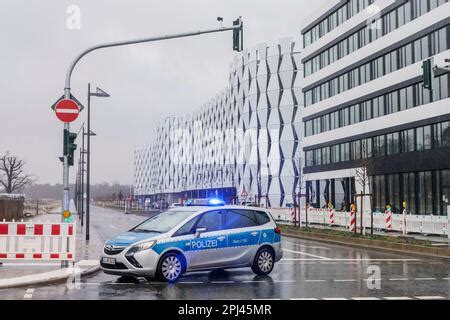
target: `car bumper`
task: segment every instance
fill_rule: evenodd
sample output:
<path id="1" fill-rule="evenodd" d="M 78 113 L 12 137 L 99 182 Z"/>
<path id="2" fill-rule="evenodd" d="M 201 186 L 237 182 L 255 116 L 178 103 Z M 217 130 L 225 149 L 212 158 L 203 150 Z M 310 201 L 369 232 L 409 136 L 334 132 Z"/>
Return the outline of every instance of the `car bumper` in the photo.
<path id="1" fill-rule="evenodd" d="M 103 271 L 108 274 L 117 275 L 127 275 L 153 277 L 156 273 L 159 256 L 156 252 L 151 249 L 146 250 L 135 253 L 131 258 L 126 256 L 126 254 L 131 247 L 128 247 L 118 254 L 110 255 L 103 252 L 100 258 L 100 266 Z M 103 263 L 103 257 L 115 259 L 115 264 Z"/>

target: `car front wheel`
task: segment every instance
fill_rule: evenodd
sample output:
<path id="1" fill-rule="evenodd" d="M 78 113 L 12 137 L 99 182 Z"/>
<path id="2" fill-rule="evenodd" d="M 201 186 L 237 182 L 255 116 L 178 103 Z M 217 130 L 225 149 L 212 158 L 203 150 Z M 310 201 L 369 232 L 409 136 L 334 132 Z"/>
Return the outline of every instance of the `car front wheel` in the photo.
<path id="1" fill-rule="evenodd" d="M 182 274 L 184 268 L 183 266 L 184 260 L 180 254 L 174 253 L 168 253 L 163 256 L 160 261 L 158 267 L 157 272 L 157 276 L 160 280 L 168 282 L 174 282 L 178 280 Z"/>
<path id="2" fill-rule="evenodd" d="M 267 275 L 273 270 L 275 258 L 273 251 L 268 248 L 261 248 L 257 253 L 254 260 L 252 267 L 253 272 L 258 275 Z"/>

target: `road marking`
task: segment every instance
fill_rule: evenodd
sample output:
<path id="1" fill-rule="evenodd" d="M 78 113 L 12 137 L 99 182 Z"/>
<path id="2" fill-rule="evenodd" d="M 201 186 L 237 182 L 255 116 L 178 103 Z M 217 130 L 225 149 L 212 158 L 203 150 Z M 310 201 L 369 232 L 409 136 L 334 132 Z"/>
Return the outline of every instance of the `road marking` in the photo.
<path id="1" fill-rule="evenodd" d="M 337 264 L 337 262 L 323 261 L 319 262 L 322 264 Z"/>
<path id="2" fill-rule="evenodd" d="M 425 281 L 436 280 L 436 278 L 416 278 L 413 280 L 421 281 Z"/>
<path id="3" fill-rule="evenodd" d="M 315 279 L 306 279 L 305 282 L 324 282 L 327 280 Z"/>
<path id="4" fill-rule="evenodd" d="M 448 277 L 444 278 L 441 279 L 443 280 L 450 280 L 450 278 Z"/>
<path id="5" fill-rule="evenodd" d="M 330 248 L 326 247 L 314 246 L 310 246 L 302 244 L 286 241 L 284 241 L 282 242 L 288 244 L 302 247 L 312 249 L 316 249 L 331 250 Z"/>
<path id="6" fill-rule="evenodd" d="M 338 258 L 322 258 L 318 259 L 310 258 L 283 258 L 279 261 L 325 261 L 323 260 L 330 261 L 340 261 L 345 262 L 343 261 L 368 262 L 400 262 L 419 261 L 416 259 L 381 259 L 361 258 L 354 259 Z"/>
<path id="7" fill-rule="evenodd" d="M 27 288 L 25 295 L 24 294 L 24 299 L 31 299 L 33 295 L 35 289 L 33 288 L 29 288 L 28 290 Z"/>
<path id="8" fill-rule="evenodd" d="M 311 254 L 303 252 L 304 251 L 298 251 L 282 248 L 282 250 L 287 252 L 294 253 L 302 255 L 309 256 L 316 258 L 318 258 L 324 260 L 329 260 L 330 258 L 322 256 L 316 255 Z"/>
<path id="9" fill-rule="evenodd" d="M 221 284 L 225 284 L 234 283 L 234 281 L 230 281 L 232 280 L 228 281 L 210 281 L 210 283 Z"/>
<path id="10" fill-rule="evenodd" d="M 445 297 L 439 296 L 415 296 L 415 298 L 422 300 L 435 300 L 446 299 Z"/>
<path id="11" fill-rule="evenodd" d="M 298 281 L 294 280 L 274 280 L 274 282 L 283 283 L 294 283 Z"/>
<path id="12" fill-rule="evenodd" d="M 200 281 L 181 281 L 178 283 L 185 284 L 201 284 L 205 282 Z"/>
<path id="13" fill-rule="evenodd" d="M 93 285 L 98 286 L 102 284 L 100 283 L 82 283 L 85 285 L 90 285 L 95 286 Z"/>
<path id="14" fill-rule="evenodd" d="M 343 298 L 336 297 L 332 298 L 323 298 L 323 300 L 349 300 L 347 298 Z"/>
<path id="15" fill-rule="evenodd" d="M 353 297 L 350 299 L 355 300 L 380 300 L 380 298 L 374 297 Z"/>
<path id="16" fill-rule="evenodd" d="M 241 282 L 244 283 L 266 283 L 266 281 L 261 280 L 257 281 L 259 280 L 245 280 Z"/>
<path id="17" fill-rule="evenodd" d="M 412 298 L 411 297 L 407 297 L 403 296 L 404 297 L 384 297 L 384 299 L 389 300 L 412 300 Z"/>
<path id="18" fill-rule="evenodd" d="M 318 300 L 320 299 L 314 298 L 290 298 L 290 300 Z"/>
<path id="19" fill-rule="evenodd" d="M 407 281 L 410 279 L 408 278 L 391 278 L 387 280 L 391 281 Z"/>
<path id="20" fill-rule="evenodd" d="M 333 281 L 338 282 L 355 282 L 359 280 L 355 279 L 336 279 Z"/>

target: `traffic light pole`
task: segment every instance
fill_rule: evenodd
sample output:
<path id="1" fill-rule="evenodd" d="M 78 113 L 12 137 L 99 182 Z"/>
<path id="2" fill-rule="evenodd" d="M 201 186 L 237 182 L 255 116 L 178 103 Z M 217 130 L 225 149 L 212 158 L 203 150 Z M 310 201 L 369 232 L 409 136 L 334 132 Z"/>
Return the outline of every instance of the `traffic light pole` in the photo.
<path id="1" fill-rule="evenodd" d="M 242 51 L 243 39 L 243 23 L 240 17 L 239 19 L 233 22 L 233 26 L 182 33 L 145 38 L 106 43 L 93 46 L 80 53 L 71 63 L 66 73 L 64 93 L 66 99 L 70 99 L 71 81 L 71 75 L 77 63 L 85 56 L 89 53 L 96 50 L 105 48 L 129 45 L 141 43 L 158 41 L 195 36 L 205 34 L 229 31 L 233 30 L 233 50 Z M 69 187 L 69 169 L 68 156 L 64 154 L 63 178 L 62 212 L 69 209 L 70 204 Z M 89 112 L 90 106 L 90 95 L 88 95 L 88 125 L 87 132 L 88 136 L 87 145 L 88 150 L 87 157 L 87 171 L 86 191 L 87 195 L 86 204 L 86 228 L 87 226 L 86 238 L 89 239 L 89 183 L 90 133 Z M 70 127 L 68 123 L 64 123 L 64 129 L 69 131 Z M 90 84 L 88 89 L 90 91 Z"/>

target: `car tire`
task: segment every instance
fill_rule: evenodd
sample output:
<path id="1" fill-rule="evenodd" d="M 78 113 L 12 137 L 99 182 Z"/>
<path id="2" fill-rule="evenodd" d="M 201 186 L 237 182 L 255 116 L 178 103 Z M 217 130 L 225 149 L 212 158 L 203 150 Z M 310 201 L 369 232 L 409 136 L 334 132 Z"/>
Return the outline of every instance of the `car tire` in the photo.
<path id="1" fill-rule="evenodd" d="M 273 251 L 266 247 L 267 248 L 261 248 L 257 253 L 254 260 L 252 267 L 251 267 L 253 272 L 258 275 L 268 275 L 273 269 L 275 261 L 275 256 L 273 252 Z"/>
<path id="2" fill-rule="evenodd" d="M 157 278 L 162 281 L 169 282 L 176 282 L 180 278 L 183 273 L 185 269 L 185 261 L 183 256 L 179 253 L 174 252 L 170 252 L 162 256 L 159 262 L 156 274 Z"/>

